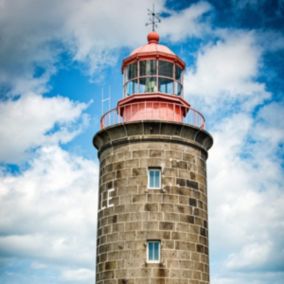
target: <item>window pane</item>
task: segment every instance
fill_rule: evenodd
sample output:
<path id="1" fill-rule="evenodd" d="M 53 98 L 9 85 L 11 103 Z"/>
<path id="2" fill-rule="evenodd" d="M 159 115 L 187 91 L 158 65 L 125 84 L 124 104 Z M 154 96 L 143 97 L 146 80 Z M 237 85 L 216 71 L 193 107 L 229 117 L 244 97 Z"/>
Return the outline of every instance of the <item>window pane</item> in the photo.
<path id="1" fill-rule="evenodd" d="M 124 83 L 129 79 L 127 78 L 128 72 L 128 67 L 125 67 L 123 74 L 124 82 Z"/>
<path id="2" fill-rule="evenodd" d="M 127 96 L 134 94 L 134 93 L 138 93 L 138 84 L 137 80 L 133 80 L 127 83 Z"/>
<path id="3" fill-rule="evenodd" d="M 154 246 L 153 242 L 150 242 L 149 245 L 149 260 L 154 260 Z"/>
<path id="4" fill-rule="evenodd" d="M 159 61 L 159 75 L 162 76 L 171 77 L 172 79 L 173 75 L 173 64 L 169 62 L 163 61 Z"/>
<path id="5" fill-rule="evenodd" d="M 176 74 L 175 75 L 176 80 L 181 80 L 182 70 L 179 66 L 176 65 L 175 68 L 176 73 L 175 71 Z"/>
<path id="6" fill-rule="evenodd" d="M 154 185 L 157 189 L 159 186 L 159 171 L 155 170 L 157 171 L 154 171 Z"/>
<path id="7" fill-rule="evenodd" d="M 159 78 L 159 91 L 163 93 L 172 94 L 173 94 L 173 80 L 168 79 L 164 78 Z"/>
<path id="8" fill-rule="evenodd" d="M 154 171 L 151 170 L 150 173 L 150 186 L 151 188 L 155 187 L 154 176 Z"/>
<path id="9" fill-rule="evenodd" d="M 131 79 L 137 77 L 137 63 L 133 63 L 129 65 L 128 68 L 128 79 Z"/>
<path id="10" fill-rule="evenodd" d="M 155 92 L 157 92 L 157 90 L 156 77 L 148 77 L 146 78 L 140 78 L 140 93 Z"/>
<path id="11" fill-rule="evenodd" d="M 161 173 L 160 169 L 150 169 L 149 172 L 149 188 L 160 188 L 161 186 L 160 181 L 161 177 Z"/>
<path id="12" fill-rule="evenodd" d="M 178 83 L 176 83 L 176 86 L 175 91 L 177 96 L 181 96 L 182 94 L 182 84 Z"/>
<path id="13" fill-rule="evenodd" d="M 140 76 L 151 75 L 156 75 L 157 71 L 156 73 L 156 60 L 149 60 L 145 61 L 140 61 Z"/>
<path id="14" fill-rule="evenodd" d="M 160 261 L 160 241 L 148 241 L 148 257 L 147 255 L 148 261 L 150 261 L 156 262 Z"/>
<path id="15" fill-rule="evenodd" d="M 159 260 L 159 244 L 160 243 L 156 242 L 154 244 L 154 260 Z"/>

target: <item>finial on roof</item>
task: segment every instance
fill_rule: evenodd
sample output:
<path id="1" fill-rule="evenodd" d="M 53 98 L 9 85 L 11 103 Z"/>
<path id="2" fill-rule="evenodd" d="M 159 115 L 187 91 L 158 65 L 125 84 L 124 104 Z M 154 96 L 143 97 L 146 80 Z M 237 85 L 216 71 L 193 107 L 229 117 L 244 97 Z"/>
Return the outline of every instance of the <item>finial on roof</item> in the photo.
<path id="1" fill-rule="evenodd" d="M 147 24 L 146 22 L 146 26 L 151 25 L 152 27 L 152 32 L 155 32 L 155 27 L 156 29 L 158 25 L 157 24 L 161 22 L 161 20 L 159 16 L 160 16 L 160 14 L 155 12 L 155 6 L 153 3 L 153 7 L 152 10 L 148 9 L 146 10 L 148 10 L 148 14 L 149 18 Z"/>
<path id="2" fill-rule="evenodd" d="M 154 43 L 158 44 L 159 42 L 159 34 L 157 32 L 153 31 L 149 33 L 148 33 L 147 37 L 149 45 L 150 43 Z"/>

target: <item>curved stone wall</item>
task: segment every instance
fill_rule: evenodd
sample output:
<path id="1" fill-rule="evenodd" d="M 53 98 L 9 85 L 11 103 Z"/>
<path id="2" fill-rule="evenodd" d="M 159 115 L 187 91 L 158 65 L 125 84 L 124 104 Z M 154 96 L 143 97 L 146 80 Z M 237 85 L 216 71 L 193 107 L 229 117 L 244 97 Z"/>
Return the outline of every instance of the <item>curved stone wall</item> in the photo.
<path id="1" fill-rule="evenodd" d="M 145 284 L 150 283 L 185 284 L 204 284 L 209 282 L 208 235 L 207 207 L 206 170 L 207 150 L 212 146 L 212 138 L 208 133 L 192 127 L 179 124 L 153 121 L 127 124 L 111 127 L 101 131 L 94 137 L 94 145 L 99 149 L 100 167 L 99 202 L 97 248 L 97 284 L 113 283 L 120 284 Z M 161 240 L 161 258 L 159 263 L 147 263 L 146 246 L 148 240 Z M 149 167 L 161 168 L 161 189 L 148 189 L 148 177 L 147 172 Z"/>

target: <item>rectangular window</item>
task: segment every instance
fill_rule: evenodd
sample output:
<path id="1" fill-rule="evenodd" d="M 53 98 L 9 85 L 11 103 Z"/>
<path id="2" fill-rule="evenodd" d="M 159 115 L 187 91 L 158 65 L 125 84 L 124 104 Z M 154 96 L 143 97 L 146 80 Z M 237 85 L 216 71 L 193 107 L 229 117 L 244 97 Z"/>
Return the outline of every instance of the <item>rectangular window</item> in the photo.
<path id="1" fill-rule="evenodd" d="M 129 64 L 128 69 L 128 79 L 136 78 L 137 76 L 137 63 L 131 63 L 133 64 Z"/>
<path id="2" fill-rule="evenodd" d="M 140 78 L 140 93 L 155 92 L 159 91 L 158 90 L 157 88 L 156 77 L 148 77 L 144 78 Z"/>
<path id="3" fill-rule="evenodd" d="M 135 93 L 138 93 L 138 82 L 135 78 L 135 80 L 132 80 L 127 83 L 127 96 L 131 95 Z"/>
<path id="4" fill-rule="evenodd" d="M 148 171 L 148 188 L 151 189 L 160 189 L 161 187 L 161 169 L 159 168 L 149 168 Z"/>
<path id="5" fill-rule="evenodd" d="M 172 80 L 165 78 L 159 78 L 159 91 L 163 93 L 173 94 L 173 80 Z"/>
<path id="6" fill-rule="evenodd" d="M 140 76 L 151 75 L 156 75 L 157 71 L 156 73 L 156 60 L 150 60 L 146 61 L 140 61 Z"/>
<path id="7" fill-rule="evenodd" d="M 178 66 L 176 64 L 175 69 L 175 76 L 176 80 L 181 80 L 182 78 L 182 69 Z"/>
<path id="8" fill-rule="evenodd" d="M 181 96 L 182 94 L 182 84 L 181 84 L 177 82 L 175 84 L 175 91 L 177 96 Z"/>
<path id="9" fill-rule="evenodd" d="M 159 76 L 163 76 L 173 78 L 173 63 L 165 61 L 159 61 Z"/>
<path id="10" fill-rule="evenodd" d="M 147 262 L 152 263 L 159 263 L 160 261 L 160 241 L 158 240 L 149 240 L 151 241 L 147 241 Z"/>

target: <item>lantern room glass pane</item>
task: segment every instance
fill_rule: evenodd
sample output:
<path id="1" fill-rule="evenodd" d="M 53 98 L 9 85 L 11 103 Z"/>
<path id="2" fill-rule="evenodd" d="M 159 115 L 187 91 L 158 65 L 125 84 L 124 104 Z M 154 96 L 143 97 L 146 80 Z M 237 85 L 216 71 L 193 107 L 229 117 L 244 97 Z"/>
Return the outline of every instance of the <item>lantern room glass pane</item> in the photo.
<path id="1" fill-rule="evenodd" d="M 140 71 L 140 76 L 151 75 L 156 75 L 157 71 L 156 64 L 156 60 L 146 60 L 144 61 L 140 61 L 140 67 L 139 65 Z"/>
<path id="2" fill-rule="evenodd" d="M 165 61 L 159 61 L 159 76 L 173 77 L 173 63 L 172 63 Z"/>
<path id="3" fill-rule="evenodd" d="M 159 91 L 163 93 L 172 94 L 173 94 L 173 80 L 165 78 L 159 78 Z"/>
<path id="4" fill-rule="evenodd" d="M 129 64 L 128 69 L 128 79 L 131 79 L 137 77 L 137 63 L 135 62 L 136 63 Z"/>
<path id="5" fill-rule="evenodd" d="M 127 84 L 126 90 L 127 92 L 127 96 L 131 95 L 135 93 L 138 93 L 139 88 L 138 87 L 138 81 L 136 80 L 131 80 L 133 81 L 129 81 Z"/>
<path id="6" fill-rule="evenodd" d="M 175 91 L 177 96 L 181 96 L 182 94 L 182 89 L 183 87 L 181 83 L 176 82 L 176 86 Z"/>
<path id="7" fill-rule="evenodd" d="M 144 78 L 140 78 L 140 93 L 155 92 L 157 92 L 158 88 L 157 89 L 156 77 L 148 77 Z"/>
<path id="8" fill-rule="evenodd" d="M 182 70 L 177 64 L 175 67 L 175 76 L 176 80 L 181 80 L 182 74 Z"/>
<path id="9" fill-rule="evenodd" d="M 123 76 L 124 84 L 128 79 L 127 80 L 128 71 L 128 67 L 126 67 L 123 72 Z"/>

